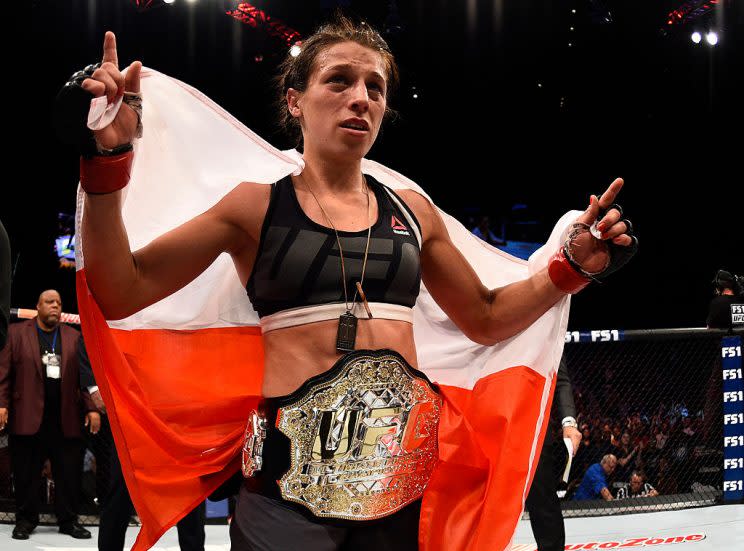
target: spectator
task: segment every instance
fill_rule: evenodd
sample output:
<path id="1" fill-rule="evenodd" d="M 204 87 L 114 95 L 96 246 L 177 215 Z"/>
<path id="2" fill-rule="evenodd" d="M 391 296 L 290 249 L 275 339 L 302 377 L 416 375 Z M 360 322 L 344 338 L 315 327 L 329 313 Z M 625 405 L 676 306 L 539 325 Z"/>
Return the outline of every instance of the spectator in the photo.
<path id="1" fill-rule="evenodd" d="M 614 451 L 614 447 L 612 444 L 612 436 L 613 438 L 612 430 L 609 423 L 604 423 L 599 443 L 598 444 L 602 456 L 612 453 Z"/>
<path id="2" fill-rule="evenodd" d="M 628 475 L 635 467 L 636 455 L 640 453 L 640 446 L 637 445 L 631 449 L 631 435 L 627 432 L 623 432 L 619 440 L 619 445 L 613 448 L 612 453 L 617 457 L 618 467 L 618 477 L 622 480 L 627 479 Z"/>
<path id="3" fill-rule="evenodd" d="M 596 463 L 589 467 L 573 497 L 574 500 L 581 500 L 596 499 L 600 497 L 607 501 L 611 501 L 613 498 L 608 488 L 607 477 L 613 473 L 617 465 L 617 458 L 611 454 L 606 454 L 599 463 Z"/>
<path id="4" fill-rule="evenodd" d="M 611 445 L 614 447 L 621 447 L 621 440 L 623 433 L 622 427 L 619 423 L 615 423 L 612 429 L 611 440 Z"/>
<path id="5" fill-rule="evenodd" d="M 634 470 L 631 475 L 629 484 L 620 488 L 615 499 L 623 499 L 645 497 L 654 497 L 659 495 L 659 492 L 649 483 L 645 481 L 645 475 L 640 471 Z"/>
<path id="6" fill-rule="evenodd" d="M 660 428 L 658 428 L 655 435 L 656 447 L 657 450 L 663 450 L 669 438 L 669 425 L 667 421 L 663 421 Z"/>
<path id="7" fill-rule="evenodd" d="M 494 246 L 506 245 L 506 241 L 498 238 L 490 229 L 490 221 L 488 216 L 482 216 L 477 226 L 472 231 L 473 234 L 481 239 Z"/>
<path id="8" fill-rule="evenodd" d="M 39 474 L 46 458 L 50 458 L 55 480 L 55 510 L 60 532 L 79 539 L 91 538 L 91 533 L 77 523 L 77 511 L 82 465 L 82 439 L 81 414 L 86 411 L 86 425 L 94 426 L 100 422 L 100 417 L 89 395 L 80 393 L 78 388 L 79 368 L 77 353 L 78 331 L 60 323 L 62 303 L 59 293 L 53 289 L 41 293 L 37 305 L 38 317 L 10 326 L 7 345 L 0 353 L 0 430 L 8 424 L 10 435 L 10 449 L 16 501 L 16 525 L 12 534 L 13 539 L 27 539 L 39 521 Z"/>
<path id="9" fill-rule="evenodd" d="M 689 417 L 684 417 L 682 420 L 682 433 L 686 435 L 687 437 L 692 438 L 696 433 L 692 423 L 692 419 Z"/>

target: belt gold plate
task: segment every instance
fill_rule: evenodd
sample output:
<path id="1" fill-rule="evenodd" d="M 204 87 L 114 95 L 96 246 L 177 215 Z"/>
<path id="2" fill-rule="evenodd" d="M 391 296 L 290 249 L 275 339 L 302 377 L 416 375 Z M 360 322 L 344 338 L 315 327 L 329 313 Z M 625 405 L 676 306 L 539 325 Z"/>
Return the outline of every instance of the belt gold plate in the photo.
<path id="1" fill-rule="evenodd" d="M 357 520 L 371 520 L 392 514 L 422 496 L 437 460 L 437 429 L 442 400 L 426 381 L 415 374 L 400 357 L 390 354 L 356 355 L 345 364 L 332 379 L 316 385 L 295 402 L 279 410 L 276 426 L 291 441 L 290 468 L 278 482 L 282 497 L 286 500 L 304 505 L 316 516 Z"/>

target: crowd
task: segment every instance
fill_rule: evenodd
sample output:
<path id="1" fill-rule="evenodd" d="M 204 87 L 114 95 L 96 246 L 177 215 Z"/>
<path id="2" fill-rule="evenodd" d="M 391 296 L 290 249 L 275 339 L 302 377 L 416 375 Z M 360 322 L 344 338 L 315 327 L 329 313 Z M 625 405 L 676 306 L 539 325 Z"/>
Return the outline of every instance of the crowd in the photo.
<path id="1" fill-rule="evenodd" d="M 582 441 L 574 458 L 569 477 L 569 488 L 573 489 L 581 486 L 587 472 L 595 465 L 604 465 L 608 489 L 615 500 L 640 494 L 628 490 L 639 485 L 647 489 L 644 495 L 669 494 L 691 491 L 695 483 L 702 484 L 697 471 L 706 449 L 705 427 L 702 415 L 692 416 L 684 404 L 662 405 L 650 416 L 637 411 L 618 419 L 580 413 L 577 418 L 582 435 Z"/>

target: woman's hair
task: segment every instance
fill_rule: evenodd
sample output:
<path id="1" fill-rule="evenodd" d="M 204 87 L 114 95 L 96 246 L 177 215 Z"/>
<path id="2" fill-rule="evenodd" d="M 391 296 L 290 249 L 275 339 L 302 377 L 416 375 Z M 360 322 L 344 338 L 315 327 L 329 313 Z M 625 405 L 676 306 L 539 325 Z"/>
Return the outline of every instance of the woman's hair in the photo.
<path id="1" fill-rule="evenodd" d="M 389 47 L 379 33 L 365 22 L 356 23 L 345 16 L 338 14 L 333 21 L 322 26 L 306 40 L 302 42 L 301 50 L 297 58 L 288 54 L 279 67 L 279 73 L 275 80 L 277 99 L 277 107 L 279 111 L 279 125 L 297 144 L 301 144 L 302 136 L 299 120 L 290 114 L 286 100 L 286 93 L 290 87 L 302 92 L 306 90 L 311 75 L 316 66 L 316 58 L 323 51 L 336 44 L 350 41 L 378 52 L 381 56 L 386 69 L 386 96 L 388 100 L 399 84 L 399 73 L 397 64 Z M 386 118 L 395 112 L 388 107 L 385 114 Z"/>

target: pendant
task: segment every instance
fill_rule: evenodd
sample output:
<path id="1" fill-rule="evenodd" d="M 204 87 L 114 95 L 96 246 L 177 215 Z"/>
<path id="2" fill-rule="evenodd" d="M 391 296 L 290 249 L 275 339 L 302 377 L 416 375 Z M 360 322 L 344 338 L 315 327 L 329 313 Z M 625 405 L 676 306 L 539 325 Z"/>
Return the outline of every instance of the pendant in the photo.
<path id="1" fill-rule="evenodd" d="M 354 350 L 356 337 L 357 324 L 358 320 L 348 309 L 346 312 L 339 317 L 339 323 L 337 335 L 336 349 L 340 352 L 350 352 Z"/>

